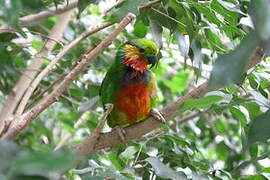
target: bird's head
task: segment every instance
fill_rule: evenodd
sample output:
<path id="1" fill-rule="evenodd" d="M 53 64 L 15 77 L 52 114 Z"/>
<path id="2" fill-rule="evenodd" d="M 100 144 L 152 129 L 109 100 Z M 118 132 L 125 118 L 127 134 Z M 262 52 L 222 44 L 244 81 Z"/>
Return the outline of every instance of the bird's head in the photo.
<path id="1" fill-rule="evenodd" d="M 141 72 L 145 71 L 148 67 L 149 64 L 151 69 L 153 67 L 158 63 L 157 53 L 158 55 L 158 48 L 156 44 L 152 41 L 147 39 L 139 39 L 137 40 L 133 40 L 129 41 L 125 44 L 123 48 L 124 50 L 124 57 L 123 64 L 127 66 L 132 68 L 136 71 Z"/>

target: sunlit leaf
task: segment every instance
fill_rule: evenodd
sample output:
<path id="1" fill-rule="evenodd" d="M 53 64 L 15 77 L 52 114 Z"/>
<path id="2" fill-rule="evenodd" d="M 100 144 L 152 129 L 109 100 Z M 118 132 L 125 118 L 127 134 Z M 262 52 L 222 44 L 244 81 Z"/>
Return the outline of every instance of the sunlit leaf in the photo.
<path id="1" fill-rule="evenodd" d="M 173 170 L 164 164 L 158 159 L 160 158 L 154 157 L 150 157 L 145 160 L 150 163 L 154 169 L 155 173 L 160 177 L 163 178 L 167 178 L 177 180 L 175 179 L 180 179 L 184 180 L 187 179 L 187 178 L 183 172 L 178 172 Z"/>
<path id="2" fill-rule="evenodd" d="M 209 108 L 212 104 L 216 103 L 221 100 L 223 99 L 223 97 L 214 95 L 210 96 L 208 96 L 197 99 L 189 99 L 180 105 L 180 109 L 182 110 L 195 108 L 198 109 L 204 109 Z"/>
<path id="3" fill-rule="evenodd" d="M 180 52 L 182 56 L 186 59 L 188 58 L 189 46 L 189 42 L 187 42 L 184 35 L 182 34 L 177 30 L 174 33 L 174 34 L 178 42 L 178 47 Z"/>
<path id="4" fill-rule="evenodd" d="M 123 163 L 121 159 L 119 157 L 115 152 L 112 152 L 108 154 L 108 158 L 117 170 L 122 170 L 124 167 Z"/>
<path id="5" fill-rule="evenodd" d="M 269 179 L 262 175 L 246 175 L 248 176 L 243 176 L 238 179 L 239 180 L 267 180 Z"/>
<path id="6" fill-rule="evenodd" d="M 86 7 L 92 3 L 96 3 L 101 0 L 79 0 L 78 3 L 78 9 L 79 11 L 77 17 L 79 17 L 82 12 L 83 12 L 85 8 L 88 8 Z"/>
<path id="7" fill-rule="evenodd" d="M 133 34 L 137 36 L 139 38 L 144 38 L 147 33 L 148 30 L 147 25 L 146 27 L 142 21 L 137 21 L 134 25 L 134 29 Z"/>
<path id="8" fill-rule="evenodd" d="M 163 80 L 163 83 L 170 88 L 173 93 L 180 93 L 184 91 L 186 89 L 188 81 L 188 73 L 184 71 L 181 71 L 178 75 L 174 76 L 171 80 Z"/>

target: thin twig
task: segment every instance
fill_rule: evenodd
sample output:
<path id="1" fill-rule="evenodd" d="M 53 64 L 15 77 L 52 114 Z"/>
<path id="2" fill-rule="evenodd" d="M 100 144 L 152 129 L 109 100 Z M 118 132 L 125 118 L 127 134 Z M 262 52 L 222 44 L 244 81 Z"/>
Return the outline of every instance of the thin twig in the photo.
<path id="1" fill-rule="evenodd" d="M 29 15 L 19 18 L 19 21 L 24 25 L 32 24 L 38 21 L 40 21 L 48 18 L 57 14 L 61 14 L 74 8 L 77 6 L 78 0 L 70 0 L 69 4 L 67 5 L 62 5 L 57 7 L 57 9 L 54 8 L 48 11 L 49 10 L 44 11 L 34 14 Z"/>
<path id="2" fill-rule="evenodd" d="M 101 26 L 95 28 L 91 28 L 82 33 L 81 35 L 69 44 L 64 47 L 56 56 L 45 69 L 43 69 L 41 73 L 36 77 L 29 87 L 19 105 L 16 113 L 17 115 L 21 115 L 22 114 L 29 99 L 34 91 L 38 85 L 42 80 L 53 68 L 58 61 L 69 51 L 76 46 L 76 45 L 89 36 L 97 32 L 114 24 L 115 23 L 108 23 Z"/>
<path id="3" fill-rule="evenodd" d="M 152 1 L 146 4 L 139 7 L 139 10 L 143 10 L 149 8 L 150 8 L 154 5 L 164 0 L 154 0 L 156 1 Z"/>
<path id="4" fill-rule="evenodd" d="M 67 74 L 65 73 L 63 73 L 59 78 L 52 83 L 50 84 L 37 95 L 33 98 L 32 102 L 28 104 L 25 106 L 25 110 L 32 106 L 35 102 L 39 99 L 47 92 L 48 92 L 49 89 L 53 89 L 51 88 L 56 85 L 58 83 L 62 81 Z"/>
<path id="5" fill-rule="evenodd" d="M 156 1 L 152 1 L 144 5 L 139 6 L 138 9 L 140 10 L 144 10 L 150 8 L 156 4 L 164 0 L 154 0 Z M 114 5 L 109 8 L 104 12 L 104 16 L 106 16 L 110 11 L 118 6 L 124 2 L 126 0 L 120 0 L 118 1 L 114 4 Z"/>
<path id="6" fill-rule="evenodd" d="M 87 121 L 88 116 L 91 111 L 91 109 L 99 99 L 98 95 L 97 97 L 95 97 L 91 99 L 92 101 L 91 105 L 88 108 L 87 106 L 87 110 L 83 112 L 79 119 L 78 119 L 74 125 L 74 130 L 76 131 L 79 127 L 81 124 L 85 123 L 86 119 Z M 54 149 L 54 151 L 55 151 L 61 148 L 66 145 L 68 141 L 68 140 L 73 136 L 69 134 L 65 136 L 59 141 L 59 142 Z M 105 119 L 106 119 L 108 115 L 111 111 L 111 110 L 110 108 L 109 112 L 105 113 L 101 120 L 100 122 L 105 121 L 105 120 L 103 120 L 102 119 L 104 119 L 104 117 L 105 116 Z M 100 124 L 99 126 L 101 126 Z M 102 126 L 104 126 L 103 124 Z"/>
<path id="7" fill-rule="evenodd" d="M 160 13 L 159 14 L 164 16 L 168 18 L 169 19 L 170 19 L 175 22 L 185 27 L 186 27 L 186 25 L 179 21 L 164 13 L 152 7 L 150 9 L 156 12 L 156 13 Z"/>
<path id="8" fill-rule="evenodd" d="M 101 133 L 101 131 L 103 128 L 106 122 L 108 116 L 111 112 L 113 108 L 113 104 L 106 104 L 105 107 L 106 105 L 106 110 L 99 123 L 96 128 L 94 133 L 99 134 Z"/>
<path id="9" fill-rule="evenodd" d="M 10 28 L 6 29 L 8 28 L 2 28 L 4 29 L 0 29 L 0 34 L 3 33 L 16 33 L 18 32 L 14 29 Z"/>
<path id="10" fill-rule="evenodd" d="M 48 11 L 49 10 L 43 11 L 38 13 L 25 16 L 20 18 L 19 20 L 23 25 L 27 25 L 35 23 L 35 22 L 43 20 L 55 15 L 63 13 L 76 7 L 77 6 L 78 0 L 73 0 L 67 5 L 62 5 L 60 6 L 56 9 L 54 8 Z M 139 10 L 143 10 L 149 8 L 158 3 L 162 1 L 163 0 L 156 0 L 148 3 L 139 7 Z M 107 10 L 105 11 L 104 15 L 105 15 L 114 8 L 121 4 L 124 0 L 119 0 L 117 3 Z"/>
<path id="11" fill-rule="evenodd" d="M 63 47 L 64 46 L 63 43 L 55 38 L 51 37 L 47 35 L 45 35 L 41 33 L 35 31 L 29 30 L 22 30 L 22 32 L 26 32 L 24 33 L 30 32 L 34 34 L 36 34 L 47 39 L 53 40 L 54 41 L 59 44 Z M 0 29 L 0 34 L 3 33 L 9 32 L 13 33 L 17 33 L 19 32 L 18 30 L 9 28 L 10 29 Z"/>
<path id="12" fill-rule="evenodd" d="M 80 125 L 84 123 L 88 116 L 90 112 L 91 111 L 85 111 L 76 122 L 74 125 L 74 129 L 76 130 Z M 68 140 L 73 136 L 69 134 L 65 136 L 59 141 L 59 142 L 54 149 L 54 151 L 61 149 L 62 147 L 66 145 L 68 141 Z"/>
<path id="13" fill-rule="evenodd" d="M 118 0 L 118 1 L 104 12 L 104 16 L 106 16 L 110 11 L 124 2 L 126 0 Z"/>

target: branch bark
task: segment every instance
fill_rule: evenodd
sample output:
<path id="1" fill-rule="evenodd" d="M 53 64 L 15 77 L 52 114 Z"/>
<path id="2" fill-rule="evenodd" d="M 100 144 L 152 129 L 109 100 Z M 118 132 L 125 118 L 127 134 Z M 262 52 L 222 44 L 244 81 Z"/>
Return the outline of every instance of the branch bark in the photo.
<path id="1" fill-rule="evenodd" d="M 69 44 L 65 46 L 64 47 L 50 63 L 47 67 L 40 72 L 40 73 L 31 84 L 27 90 L 18 107 L 16 114 L 18 116 L 22 114 L 29 99 L 36 88 L 41 81 L 53 68 L 58 61 L 70 50 L 74 47 L 80 42 L 92 34 L 96 33 L 97 32 L 114 24 L 115 23 L 108 23 L 101 26 L 95 28 L 91 28 L 82 33 L 81 35 Z"/>
<path id="2" fill-rule="evenodd" d="M 76 78 L 79 74 L 81 72 L 85 69 L 87 68 L 88 64 L 94 60 L 97 56 L 99 54 L 112 43 L 112 42 L 117 36 L 135 17 L 132 13 L 129 13 L 120 23 L 118 27 L 105 39 L 91 51 L 86 54 L 83 55 L 80 62 L 75 67 L 53 91 L 52 93 L 47 96 L 38 104 L 29 111 L 25 113 L 20 117 L 15 119 L 12 123 L 9 129 L 3 136 L 4 139 L 12 140 L 13 139 L 34 119 L 49 106 L 59 98 L 59 97 L 65 90 Z"/>
<path id="3" fill-rule="evenodd" d="M 114 129 L 113 131 L 107 133 L 103 133 L 99 136 L 99 140 L 96 145 L 94 149 L 89 149 L 88 147 L 91 142 L 94 142 L 94 137 L 90 135 L 85 138 L 80 145 L 79 145 L 74 149 L 75 153 L 76 153 L 82 156 L 85 156 L 102 149 L 114 146 L 115 145 L 123 143 L 119 138 L 117 133 Z M 169 120 L 182 113 L 178 111 L 180 105 L 185 101 L 189 99 L 195 98 L 199 98 L 206 94 L 206 93 L 211 91 L 218 90 L 217 88 L 208 88 L 208 82 L 205 82 L 176 101 L 168 105 L 161 110 L 161 112 L 166 120 Z M 160 127 L 161 123 L 150 117 L 146 120 L 141 122 L 125 128 L 124 129 L 126 132 L 126 141 L 132 140 L 142 136 L 147 133 L 155 129 Z M 262 50 L 258 49 L 253 56 L 247 65 L 247 69 L 251 68 L 261 61 L 263 57 Z M 185 122 L 184 120 L 180 123 Z"/>
<path id="4" fill-rule="evenodd" d="M 19 18 L 19 20 L 22 24 L 26 25 L 35 23 L 35 22 L 43 20 L 55 15 L 60 14 L 61 14 L 74 8 L 77 6 L 78 0 L 70 0 L 68 5 L 62 5 L 57 7 L 57 9 L 54 8 L 46 11 L 44 11 L 34 14 L 29 15 Z"/>
<path id="5" fill-rule="evenodd" d="M 77 7 L 78 1 L 79 0 L 70 0 L 69 4 L 67 5 L 62 5 L 57 7 L 59 8 L 55 9 L 56 8 L 51 9 L 48 11 L 44 11 L 34 14 L 25 16 L 20 18 L 19 20 L 23 25 L 27 25 L 35 23 L 35 22 L 43 20 L 55 15 L 63 13 L 76 7 Z M 139 7 L 140 10 L 146 9 L 151 7 L 156 4 L 162 1 L 163 0 L 155 0 Z M 118 2 L 110 8 L 104 12 L 105 15 L 115 7 L 125 1 L 123 0 L 119 0 L 119 2 Z"/>
<path id="6" fill-rule="evenodd" d="M 4 128 L 5 126 L 11 122 L 12 116 L 13 113 L 23 95 L 38 72 L 39 71 L 24 71 L 18 82 L 12 90 L 7 99 L 0 113 L 0 135 Z M 39 70 L 43 62 L 44 58 L 45 57 L 51 52 L 56 44 L 56 41 L 52 39 L 60 39 L 63 33 L 63 32 L 69 21 L 71 12 L 67 12 L 59 16 L 59 20 L 54 26 L 51 31 L 49 35 L 49 37 L 51 37 L 40 51 L 32 60 L 31 64 L 26 68 L 28 69 L 32 69 Z"/>

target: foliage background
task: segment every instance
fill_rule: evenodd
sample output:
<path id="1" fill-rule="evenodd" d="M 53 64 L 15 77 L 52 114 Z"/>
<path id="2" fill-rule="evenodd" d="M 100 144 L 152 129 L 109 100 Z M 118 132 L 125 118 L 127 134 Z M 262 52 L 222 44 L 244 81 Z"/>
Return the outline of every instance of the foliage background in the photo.
<path id="1" fill-rule="evenodd" d="M 71 167 L 76 155 L 67 150 L 54 153 L 52 151 L 65 136 L 69 135 L 66 149 L 70 149 L 79 144 L 82 138 L 94 130 L 103 113 L 98 97 L 100 84 L 114 57 L 117 48 L 123 42 L 130 39 L 145 38 L 154 39 L 161 49 L 159 66 L 154 69 L 159 87 L 160 108 L 186 94 L 200 84 L 210 79 L 209 84 L 213 87 L 221 87 L 222 89 L 208 93 L 203 98 L 187 100 L 179 107 L 179 111 L 184 112 L 160 128 L 139 139 L 122 144 L 112 148 L 93 153 L 75 170 L 71 170 L 65 174 L 65 179 L 102 179 L 106 178 L 123 179 L 232 179 L 269 179 L 270 167 L 268 139 L 270 135 L 269 108 L 270 104 L 269 97 L 269 70 L 270 25 L 269 0 L 254 1 L 242 0 L 217 0 L 205 1 L 191 0 L 187 1 L 173 0 L 163 0 L 146 9 L 138 10 L 139 6 L 146 4 L 149 0 L 127 0 L 104 15 L 106 11 L 116 2 L 112 0 L 80 0 L 78 9 L 73 10 L 71 19 L 63 34 L 61 43 L 66 44 L 72 41 L 89 27 L 108 22 L 118 22 L 129 12 L 136 14 L 136 20 L 124 30 L 114 41 L 79 77 L 61 96 L 57 101 L 43 112 L 14 142 L 18 145 L 0 140 L 0 179 L 31 179 L 54 179 L 58 177 L 57 171 Z M 0 0 L 0 29 L 13 28 L 14 31 L 0 32 L 0 105 L 4 103 L 22 72 L 43 46 L 53 25 L 60 20 L 56 15 L 41 21 L 24 24 L 20 22 L 20 17 L 46 10 L 51 7 L 59 6 L 71 2 L 58 0 L 46 1 Z M 76 61 L 86 50 L 100 42 L 116 27 L 114 25 L 87 38 L 65 55 L 53 70 L 38 86 L 28 103 L 30 108 L 54 88 L 50 88 L 40 98 L 39 94 L 63 74 L 69 72 Z M 266 55 L 260 64 L 244 73 L 244 67 L 259 45 Z M 55 57 L 62 47 L 59 42 L 51 53 L 43 59 L 42 69 Z M 83 119 L 83 123 L 74 128 L 77 119 Z M 111 131 L 106 125 L 103 131 Z"/>

